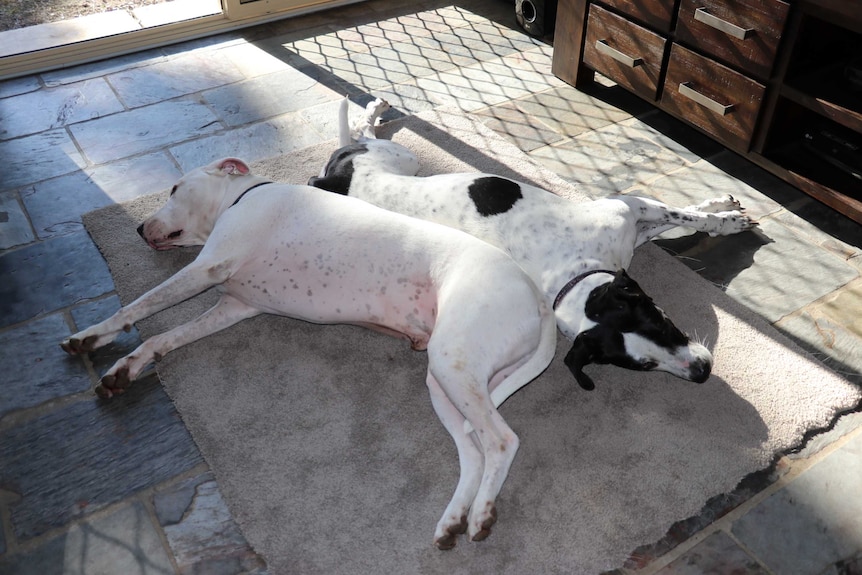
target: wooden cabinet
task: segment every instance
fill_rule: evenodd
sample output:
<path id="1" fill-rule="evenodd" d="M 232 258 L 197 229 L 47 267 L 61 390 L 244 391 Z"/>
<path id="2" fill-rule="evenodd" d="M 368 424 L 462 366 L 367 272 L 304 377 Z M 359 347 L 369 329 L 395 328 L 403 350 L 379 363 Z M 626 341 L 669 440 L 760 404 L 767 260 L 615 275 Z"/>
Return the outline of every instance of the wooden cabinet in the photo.
<path id="1" fill-rule="evenodd" d="M 862 0 L 626 0 L 559 0 L 552 72 L 571 85 L 584 86 L 598 72 L 692 126 L 862 224 Z"/>

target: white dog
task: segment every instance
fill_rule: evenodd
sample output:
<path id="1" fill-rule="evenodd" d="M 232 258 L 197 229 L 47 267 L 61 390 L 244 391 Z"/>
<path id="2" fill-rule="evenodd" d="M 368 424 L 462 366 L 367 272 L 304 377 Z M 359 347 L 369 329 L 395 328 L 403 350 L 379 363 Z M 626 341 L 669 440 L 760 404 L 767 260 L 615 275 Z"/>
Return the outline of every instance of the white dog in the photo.
<path id="1" fill-rule="evenodd" d="M 463 173 L 416 177 L 420 162 L 410 150 L 390 140 L 375 139 L 374 123 L 389 104 L 381 100 L 372 101 L 354 130 L 359 143 L 351 144 L 346 98 L 340 110 L 340 149 L 334 152 L 319 177 L 312 177 L 308 184 L 366 201 L 386 209 L 461 229 L 506 251 L 528 272 L 555 310 L 558 327 L 574 344 L 564 360 L 582 387 L 592 390 L 594 383 L 582 370 L 588 363 L 609 363 L 634 370 L 661 370 L 694 382 L 704 382 L 711 372 L 712 358 L 710 351 L 681 332 L 626 273 L 636 247 L 665 230 L 681 225 L 714 235 L 740 233 L 756 224 L 739 211 L 739 205 L 730 195 L 681 210 L 647 198 L 625 196 L 575 203 L 536 187 L 491 174 Z"/>
<path id="2" fill-rule="evenodd" d="M 454 495 L 437 526 L 433 540 L 439 548 L 452 548 L 458 534 L 467 531 L 471 541 L 485 538 L 496 518 L 494 503 L 518 448 L 518 439 L 496 410 L 496 405 L 545 370 L 554 355 L 556 332 L 552 312 L 529 277 L 503 252 L 460 231 L 386 211 L 362 201 L 326 193 L 313 188 L 272 183 L 251 174 L 244 161 L 228 158 L 188 173 L 173 187 L 168 203 L 139 227 L 139 234 L 156 250 L 203 244 L 203 248 L 192 263 L 109 318 L 68 338 L 60 346 L 70 354 L 85 353 L 107 344 L 135 322 L 217 285 L 222 293 L 216 305 L 197 319 L 151 338 L 104 373 L 97 391 L 106 398 L 123 390 L 149 364 L 174 349 L 259 314 L 270 313 L 318 323 L 357 324 L 409 339 L 415 349 L 428 349 L 427 383 L 435 411 L 457 446 L 462 473 Z"/>

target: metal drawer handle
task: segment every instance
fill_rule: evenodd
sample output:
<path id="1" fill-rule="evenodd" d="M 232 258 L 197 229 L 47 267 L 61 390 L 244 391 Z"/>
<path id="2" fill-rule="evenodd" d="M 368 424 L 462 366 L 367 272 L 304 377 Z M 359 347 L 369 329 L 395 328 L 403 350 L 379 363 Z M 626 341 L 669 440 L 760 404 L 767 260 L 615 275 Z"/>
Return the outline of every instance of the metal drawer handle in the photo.
<path id="1" fill-rule="evenodd" d="M 697 8 L 694 15 L 694 19 L 740 40 L 745 40 L 755 32 L 753 28 L 746 29 L 735 25 L 725 20 L 723 20 L 709 13 L 706 8 Z"/>
<path id="2" fill-rule="evenodd" d="M 601 53 L 610 57 L 622 63 L 631 68 L 634 68 L 643 64 L 643 58 L 633 58 L 613 48 L 607 44 L 605 40 L 597 40 L 594 47 Z"/>
<path id="3" fill-rule="evenodd" d="M 723 116 L 727 114 L 734 106 L 733 104 L 725 105 L 713 100 L 691 88 L 688 81 L 679 84 L 679 93 L 688 98 L 714 112 Z"/>

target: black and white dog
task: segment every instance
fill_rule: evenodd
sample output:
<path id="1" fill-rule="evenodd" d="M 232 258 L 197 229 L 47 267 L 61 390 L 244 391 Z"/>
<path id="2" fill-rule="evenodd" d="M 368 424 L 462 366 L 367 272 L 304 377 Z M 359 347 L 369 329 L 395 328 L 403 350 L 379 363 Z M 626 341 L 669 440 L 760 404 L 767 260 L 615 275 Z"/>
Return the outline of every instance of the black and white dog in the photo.
<path id="1" fill-rule="evenodd" d="M 558 327 L 574 344 L 564 360 L 583 389 L 594 389 L 594 382 L 582 370 L 589 363 L 609 363 L 633 370 L 660 370 L 697 383 L 704 382 L 711 373 L 712 355 L 706 347 L 683 334 L 626 273 L 636 247 L 667 229 L 682 226 L 716 235 L 728 235 L 751 229 L 756 223 L 743 214 L 737 201 L 729 195 L 680 210 L 648 198 L 622 196 L 577 203 L 536 187 L 491 174 L 462 173 L 417 177 L 419 162 L 411 151 L 392 141 L 375 138 L 374 125 L 389 105 L 380 99 L 368 104 L 365 115 L 352 130 L 358 142 L 352 143 L 345 100 L 339 113 L 340 149 L 334 152 L 319 177 L 312 177 L 308 184 L 333 192 L 359 198 L 383 208 L 458 228 L 503 249 L 529 273 L 554 309 Z"/>

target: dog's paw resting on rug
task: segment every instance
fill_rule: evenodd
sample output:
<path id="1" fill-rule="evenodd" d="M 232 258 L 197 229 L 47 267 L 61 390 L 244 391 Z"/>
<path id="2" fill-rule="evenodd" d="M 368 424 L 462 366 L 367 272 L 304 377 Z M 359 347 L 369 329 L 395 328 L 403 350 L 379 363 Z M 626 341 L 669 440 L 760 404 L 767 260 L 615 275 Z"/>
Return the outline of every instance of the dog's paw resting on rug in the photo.
<path id="1" fill-rule="evenodd" d="M 204 245 L 196 259 L 164 282 L 145 293 L 111 317 L 68 338 L 60 346 L 70 354 L 83 354 L 105 345 L 136 322 L 218 285 L 220 296 L 215 306 L 194 320 L 150 338 L 104 373 L 96 392 L 107 398 L 124 391 L 146 366 L 172 350 L 266 312 L 317 323 L 356 324 L 408 339 L 414 349 L 427 349 L 428 365 L 426 381 L 434 409 L 457 446 L 462 476 L 435 533 L 435 543 L 442 549 L 453 547 L 457 535 L 466 531 L 472 541 L 486 538 L 497 516 L 494 504 L 518 448 L 518 438 L 496 409 L 508 396 L 537 377 L 549 364 L 555 352 L 556 330 L 553 313 L 527 275 L 503 252 L 463 232 L 390 212 L 361 201 L 308 187 L 274 183 L 253 175 L 243 161 L 229 157 L 188 173 L 175 185 L 167 203 L 137 229 L 142 238 L 155 250 Z"/>

